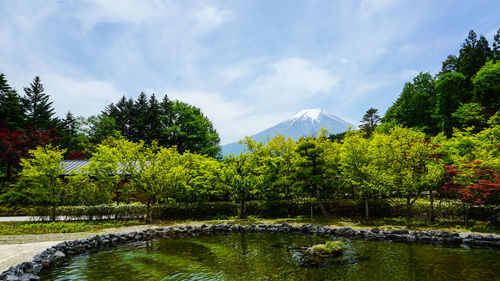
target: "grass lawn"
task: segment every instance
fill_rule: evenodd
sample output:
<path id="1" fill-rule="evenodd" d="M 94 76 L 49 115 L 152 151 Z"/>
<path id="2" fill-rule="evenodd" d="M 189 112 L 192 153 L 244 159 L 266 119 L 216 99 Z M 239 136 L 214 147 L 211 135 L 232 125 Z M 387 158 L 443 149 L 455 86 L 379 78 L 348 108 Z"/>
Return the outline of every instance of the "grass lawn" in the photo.
<path id="1" fill-rule="evenodd" d="M 327 225 L 338 227 L 347 226 L 357 229 L 362 228 L 373 228 L 375 227 L 392 230 L 405 228 L 405 218 L 375 218 L 369 221 L 366 221 L 354 218 L 333 218 L 329 220 L 318 218 L 313 219 L 301 217 L 293 218 L 276 218 L 270 219 L 250 217 L 245 219 L 232 218 L 205 220 L 158 220 L 153 222 L 154 225 L 161 226 L 188 224 L 216 224 L 223 223 L 247 225 L 263 223 L 267 224 L 274 223 L 286 223 L 294 225 L 310 224 Z M 92 232 L 103 230 L 103 229 L 137 225 L 145 225 L 145 221 L 133 220 L 128 221 L 116 220 L 109 220 L 107 221 L 58 222 L 0 222 L 0 235 L 34 234 L 55 233 Z M 492 227 L 487 225 L 487 222 L 475 222 L 473 226 L 467 228 L 463 225 L 457 224 L 456 220 L 442 220 L 434 222 L 419 220 L 415 220 L 410 230 L 434 230 L 438 229 L 443 231 L 458 232 L 475 232 L 500 234 L 500 227 Z"/>
<path id="2" fill-rule="evenodd" d="M 134 220 L 128 221 L 110 220 L 108 221 L 92 221 L 70 222 L 62 222 L 64 221 L 56 222 L 0 222 L 0 235 L 36 234 L 55 233 L 91 232 L 97 231 L 108 228 L 146 224 L 142 221 Z"/>

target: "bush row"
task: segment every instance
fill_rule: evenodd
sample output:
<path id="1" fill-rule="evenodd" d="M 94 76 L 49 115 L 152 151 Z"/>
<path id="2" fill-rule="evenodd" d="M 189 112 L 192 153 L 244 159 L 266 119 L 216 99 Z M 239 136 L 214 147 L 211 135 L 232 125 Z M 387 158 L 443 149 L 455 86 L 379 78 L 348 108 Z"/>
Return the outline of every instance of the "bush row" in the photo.
<path id="1" fill-rule="evenodd" d="M 200 219 L 232 217 L 238 214 L 239 204 L 232 202 L 209 202 L 205 203 L 171 203 L 153 206 L 153 215 L 155 219 Z M 125 205 L 67 206 L 57 208 L 57 215 L 70 220 L 134 219 L 142 219 L 146 211 L 146 206 L 141 204 Z M 317 202 L 313 199 L 300 199 L 298 200 L 263 201 L 250 201 L 246 203 L 246 214 L 261 217 L 285 217 L 310 216 L 311 210 L 315 216 L 320 214 Z M 383 199 L 369 200 L 370 217 L 398 217 L 405 216 L 405 199 L 390 200 Z M 344 217 L 359 217 L 364 216 L 364 201 L 349 199 L 336 199 L 323 202 L 332 215 Z M 446 201 L 434 201 L 434 207 L 435 217 L 442 219 L 462 219 L 467 211 L 467 206 L 457 200 L 448 200 Z M 419 219 L 429 219 L 431 215 L 431 209 L 430 200 L 421 199 L 416 201 L 412 207 L 413 217 Z M 470 219 L 488 220 L 488 211 L 481 207 L 470 209 Z M 43 207 L 37 207 L 32 214 L 36 216 L 46 216 L 50 215 L 50 209 Z"/>

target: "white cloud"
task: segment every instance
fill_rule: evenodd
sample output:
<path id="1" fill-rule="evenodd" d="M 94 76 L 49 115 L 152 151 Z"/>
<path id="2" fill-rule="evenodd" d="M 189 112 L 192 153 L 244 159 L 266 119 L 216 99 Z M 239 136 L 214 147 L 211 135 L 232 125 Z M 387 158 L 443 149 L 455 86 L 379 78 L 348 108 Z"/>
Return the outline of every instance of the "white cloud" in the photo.
<path id="1" fill-rule="evenodd" d="M 299 104 L 304 101 L 318 95 L 330 92 L 337 82 L 337 78 L 332 75 L 328 70 L 305 59 L 301 58 L 286 58 L 270 64 L 271 72 L 256 79 L 248 89 L 249 94 L 258 101 L 262 101 L 261 105 L 273 107 Z"/>
<path id="2" fill-rule="evenodd" d="M 205 7 L 199 10 L 195 10 L 192 15 L 192 17 L 195 21 L 194 29 L 201 32 L 210 30 L 218 26 L 224 22 L 230 20 L 233 14 L 228 10 L 220 9 L 216 7 Z"/>
<path id="3" fill-rule="evenodd" d="M 398 1 L 395 0 L 362 0 L 360 3 L 360 9 L 359 11 L 362 16 L 366 17 L 370 17 L 378 13 L 380 13 L 386 11 L 386 8 L 392 5 L 396 2 Z"/>
<path id="4" fill-rule="evenodd" d="M 230 142 L 236 140 L 246 132 L 245 127 L 239 126 L 239 120 L 252 113 L 252 108 L 249 107 L 237 101 L 231 101 L 223 98 L 221 94 L 213 92 L 208 92 L 188 90 L 167 89 L 166 91 L 170 99 L 174 100 L 176 99 L 199 107 L 204 114 L 212 121 L 219 134 L 221 137 L 223 143 Z"/>
<path id="5" fill-rule="evenodd" d="M 96 24 L 103 23 L 125 23 L 142 24 L 148 21 L 153 21 L 163 16 L 163 17 L 167 16 L 166 11 L 166 5 L 159 1 L 122 0 L 118 1 L 100 0 L 90 0 L 83 3 L 83 8 L 77 11 L 75 15 L 82 23 L 83 32 L 86 32 L 93 28 Z"/>
<path id="6" fill-rule="evenodd" d="M 119 90 L 110 82 L 98 80 L 87 80 L 80 78 L 69 77 L 56 73 L 41 74 L 42 82 L 44 84 L 45 92 L 49 94 L 55 108 L 58 116 L 63 116 L 68 110 L 77 115 L 88 116 L 98 114 L 109 104 L 117 101 L 124 94 Z"/>
<path id="7" fill-rule="evenodd" d="M 230 83 L 241 78 L 250 73 L 250 67 L 246 65 L 242 64 L 238 65 L 234 65 L 226 67 L 218 71 L 218 74 L 225 82 Z"/>

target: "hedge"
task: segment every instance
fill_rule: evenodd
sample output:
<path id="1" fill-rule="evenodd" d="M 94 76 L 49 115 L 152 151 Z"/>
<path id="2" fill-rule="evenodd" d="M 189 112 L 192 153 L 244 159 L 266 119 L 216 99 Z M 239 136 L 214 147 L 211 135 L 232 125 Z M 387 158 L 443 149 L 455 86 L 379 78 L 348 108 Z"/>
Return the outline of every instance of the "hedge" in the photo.
<path id="1" fill-rule="evenodd" d="M 171 203 L 153 206 L 153 215 L 155 219 L 199 219 L 222 218 L 236 216 L 238 212 L 239 204 L 232 202 L 208 202 L 206 203 Z M 146 206 L 141 204 L 125 205 L 67 206 L 57 208 L 57 215 L 69 220 L 92 220 L 115 219 L 142 219 L 146 211 Z M 285 217 L 310 216 L 311 209 L 315 216 L 320 214 L 317 203 L 313 198 L 306 199 L 271 201 L 250 201 L 246 203 L 246 214 L 261 217 Z M 405 217 L 405 199 L 378 199 L 369 201 L 370 217 Z M 324 201 L 326 207 L 333 216 L 348 217 L 364 217 L 364 201 L 349 199 L 337 199 Z M 441 203 L 434 201 L 435 217 L 443 219 L 463 219 L 467 206 L 457 200 L 448 200 Z M 429 219 L 431 215 L 430 201 L 426 199 L 420 199 L 415 202 L 412 207 L 413 218 L 422 219 Z M 489 219 L 489 212 L 483 207 L 473 207 L 470 212 L 470 219 L 485 220 Z M 48 208 L 40 207 L 35 209 L 32 215 L 37 216 L 47 216 L 51 213 Z"/>

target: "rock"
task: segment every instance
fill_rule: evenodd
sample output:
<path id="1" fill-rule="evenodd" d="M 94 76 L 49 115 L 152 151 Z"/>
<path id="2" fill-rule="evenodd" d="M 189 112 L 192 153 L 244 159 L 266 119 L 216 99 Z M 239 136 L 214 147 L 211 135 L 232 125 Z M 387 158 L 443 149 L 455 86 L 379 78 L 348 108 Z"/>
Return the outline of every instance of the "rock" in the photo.
<path id="1" fill-rule="evenodd" d="M 34 263 L 33 265 L 32 272 L 37 275 L 39 275 L 41 272 L 43 267 L 42 264 L 38 263 Z"/>
<path id="2" fill-rule="evenodd" d="M 466 239 L 470 237 L 470 234 L 466 233 L 460 233 L 459 236 L 461 239 Z"/>
<path id="3" fill-rule="evenodd" d="M 38 254 L 34 256 L 33 261 L 34 262 L 40 263 L 43 259 L 44 258 L 40 255 L 42 254 Z"/>
<path id="4" fill-rule="evenodd" d="M 66 256 L 63 252 L 59 251 L 55 252 L 52 256 L 51 259 L 53 262 L 57 262 L 63 260 Z"/>
<path id="5" fill-rule="evenodd" d="M 18 270 L 18 272 L 22 274 L 23 273 L 31 273 L 32 271 L 33 266 L 32 262 L 24 262 L 17 266 Z"/>
<path id="6" fill-rule="evenodd" d="M 40 279 L 40 277 L 31 273 L 26 273 L 28 274 L 25 274 L 21 276 L 20 276 L 18 280 L 23 281 L 36 281 Z"/>
<path id="7" fill-rule="evenodd" d="M 379 228 L 374 228 L 369 231 L 376 234 L 377 234 L 381 231 L 380 230 Z"/>
<path id="8" fill-rule="evenodd" d="M 489 234 L 487 235 L 486 235 L 482 238 L 485 240 L 489 241 L 493 241 L 493 235 Z"/>
<path id="9" fill-rule="evenodd" d="M 483 236 L 480 234 L 472 234 L 471 233 L 470 238 L 477 240 L 479 240 L 483 239 Z"/>

